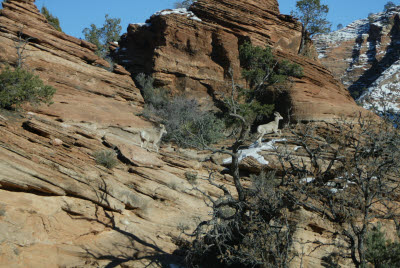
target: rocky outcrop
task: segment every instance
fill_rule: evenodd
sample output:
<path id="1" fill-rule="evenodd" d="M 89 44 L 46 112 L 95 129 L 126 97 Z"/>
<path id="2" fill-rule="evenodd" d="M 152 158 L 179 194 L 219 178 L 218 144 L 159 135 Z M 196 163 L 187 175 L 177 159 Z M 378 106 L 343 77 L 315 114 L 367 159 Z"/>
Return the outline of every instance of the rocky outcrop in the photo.
<path id="1" fill-rule="evenodd" d="M 98 122 L 107 125 L 113 124 L 134 125 L 145 124 L 132 115 L 140 111 L 143 101 L 139 91 L 135 86 L 129 75 L 106 71 L 110 66 L 107 62 L 95 55 L 95 46 L 85 41 L 69 36 L 54 29 L 39 12 L 33 1 L 14 1 L 4 1 L 0 19 L 0 41 L 1 45 L 0 52 L 0 61 L 14 65 L 17 60 L 16 44 L 20 39 L 29 41 L 24 54 L 26 68 L 32 69 L 47 83 L 56 87 L 57 92 L 53 100 L 54 104 L 49 108 L 41 107 L 39 112 L 57 118 L 79 122 Z M 116 70 L 123 69 L 117 66 Z"/>
<path id="2" fill-rule="evenodd" d="M 334 79 L 330 72 L 315 61 L 297 55 L 301 38 L 301 24 L 289 16 L 279 14 L 277 1 L 212 0 L 208 1 L 199 0 L 188 10 L 168 10 L 155 14 L 144 24 L 130 24 L 126 33 L 122 36 L 119 49 L 115 53 L 120 63 L 134 75 L 143 72 L 154 76 L 157 86 L 165 87 L 175 93 L 183 93 L 196 97 L 206 104 L 219 99 L 229 88 L 229 68 L 233 70 L 235 79 L 242 83 L 240 65 L 238 58 L 238 48 L 244 41 L 250 41 L 256 45 L 263 46 L 267 45 L 272 46 L 279 57 L 298 63 L 304 68 L 305 75 L 303 79 L 295 79 L 292 88 L 287 90 L 282 94 L 271 94 L 271 103 L 275 103 L 281 114 L 287 119 L 291 108 L 291 120 L 327 120 L 344 115 L 348 116 L 359 110 L 344 87 Z"/>
<path id="3" fill-rule="evenodd" d="M 142 110 L 143 100 L 131 77 L 119 66 L 116 73 L 105 70 L 108 64 L 95 55 L 93 45 L 59 32 L 51 27 L 35 6 L 33 0 L 11 0 L 3 2 L 0 19 L 0 61 L 14 66 L 16 59 L 15 43 L 20 35 L 27 40 L 25 66 L 57 89 L 52 106 L 26 107 L 24 112 L 0 111 L 0 267 L 96 267 L 126 263 L 140 267 L 150 264 L 158 265 L 175 262 L 172 253 L 177 249 L 173 239 L 178 236 L 177 226 L 195 227 L 197 219 L 207 215 L 207 209 L 201 197 L 192 188 L 184 174 L 196 170 L 199 176 L 207 176 L 207 172 L 198 161 L 176 154 L 173 149 L 161 149 L 162 154 L 141 150 L 138 131 L 153 127 L 150 123 L 135 115 Z M 118 166 L 111 171 L 96 163 L 94 154 L 102 150 L 113 150 L 118 156 Z M 216 190 L 204 185 L 206 191 L 217 195 Z"/>
<path id="4" fill-rule="evenodd" d="M 346 27 L 340 30 L 327 34 L 317 36 L 314 40 L 319 53 L 320 61 L 332 72 L 336 79 L 341 80 L 355 98 L 357 98 L 367 107 L 376 106 L 379 110 L 391 109 L 397 114 L 400 109 L 400 86 L 397 82 L 397 78 L 400 66 L 399 56 L 400 46 L 400 7 L 394 7 L 385 12 L 373 14 L 367 19 L 358 20 L 350 24 Z"/>
<path id="5" fill-rule="evenodd" d="M 209 156 L 195 151 L 179 150 L 163 145 L 159 154 L 140 148 L 139 131 L 153 126 L 136 115 L 142 110 L 143 99 L 125 69 L 119 65 L 111 72 L 105 69 L 109 65 L 94 54 L 94 45 L 56 31 L 49 25 L 31 0 L 7 0 L 3 5 L 0 16 L 0 61 L 13 65 L 16 61 L 15 41 L 20 37 L 28 40 L 25 65 L 57 90 L 53 106 L 25 107 L 24 113 L 0 110 L 0 266 L 9 267 L 146 267 L 166 267 L 177 262 L 177 243 L 180 233 L 176 227 L 193 230 L 201 219 L 208 217 L 210 208 L 205 205 L 203 198 L 188 181 L 187 174 L 195 174 L 200 178 L 207 178 L 210 170 L 223 171 L 224 167 L 204 161 Z M 238 43 L 247 39 L 260 44 L 265 42 L 276 47 L 278 57 L 287 58 L 304 66 L 306 78 L 297 80 L 289 95 L 296 119 L 328 119 L 340 115 L 339 108 L 347 115 L 355 105 L 329 73 L 316 62 L 296 56 L 299 24 L 289 17 L 280 15 L 276 1 L 214 1 L 215 6 L 199 1 L 193 8 L 193 14 L 175 14 L 154 16 L 150 20 L 151 25 L 139 27 L 131 25 L 118 50 L 129 57 L 121 58 L 131 72 L 148 70 L 156 76 L 159 83 L 182 90 L 181 82 L 188 93 L 210 100 L 225 88 L 225 69 L 232 65 L 238 78 L 240 71 L 237 55 Z M 293 216 L 300 220 L 297 249 L 305 255 L 295 260 L 294 268 L 301 262 L 309 267 L 322 267 L 321 257 L 333 251 L 328 247 L 321 249 L 318 243 L 313 244 L 308 241 L 322 241 L 330 245 L 329 235 L 335 231 L 334 225 L 308 211 L 302 210 Z M 96 163 L 95 153 L 102 150 L 114 151 L 118 159 L 118 164 L 112 171 Z M 195 184 L 205 192 L 214 197 L 223 194 L 199 178 Z M 232 190 L 232 177 L 215 172 L 216 180 Z M 210 12 L 215 9 L 221 12 L 221 19 L 213 19 Z M 247 25 L 240 24 L 240 16 L 247 18 Z M 252 20 L 249 10 L 258 15 Z M 237 8 L 238 19 L 232 21 Z M 122 44 L 129 44 L 139 51 L 134 50 Z M 230 26 L 224 25 L 223 20 L 231 22 Z M 263 157 L 268 158 L 268 152 L 262 152 Z"/>

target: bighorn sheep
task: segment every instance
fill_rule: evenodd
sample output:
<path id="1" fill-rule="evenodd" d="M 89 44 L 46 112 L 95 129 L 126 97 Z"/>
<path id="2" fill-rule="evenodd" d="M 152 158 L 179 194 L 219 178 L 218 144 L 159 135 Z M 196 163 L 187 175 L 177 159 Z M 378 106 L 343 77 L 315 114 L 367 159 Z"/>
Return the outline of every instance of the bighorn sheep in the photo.
<path id="1" fill-rule="evenodd" d="M 154 132 L 150 133 L 150 132 L 144 130 L 140 132 L 141 144 L 142 149 L 144 146 L 147 150 L 148 149 L 147 147 L 149 142 L 152 142 L 153 146 L 153 150 L 154 148 L 158 154 L 159 147 L 158 149 L 158 144 L 160 141 L 164 133 L 165 135 L 167 132 L 164 125 L 160 124 L 160 128 L 158 132 Z"/>
<path id="2" fill-rule="evenodd" d="M 257 128 L 257 133 L 260 135 L 258 139 L 258 144 L 261 145 L 262 137 L 266 134 L 273 133 L 281 135 L 281 130 L 279 130 L 279 120 L 281 120 L 284 118 L 277 112 L 274 113 L 275 117 L 274 121 L 272 121 L 268 123 L 263 125 L 259 125 Z"/>

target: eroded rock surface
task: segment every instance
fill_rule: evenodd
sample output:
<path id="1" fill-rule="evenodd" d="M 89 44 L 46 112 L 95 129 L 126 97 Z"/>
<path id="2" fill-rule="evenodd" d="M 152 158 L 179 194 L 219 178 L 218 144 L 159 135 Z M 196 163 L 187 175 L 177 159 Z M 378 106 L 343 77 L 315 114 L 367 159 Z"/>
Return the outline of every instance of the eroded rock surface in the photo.
<path id="1" fill-rule="evenodd" d="M 232 69 L 236 80 L 242 83 L 240 65 L 238 58 L 238 48 L 244 41 L 250 41 L 256 45 L 263 46 L 267 45 L 272 46 L 279 57 L 300 64 L 304 69 L 304 79 L 294 79 L 293 88 L 282 93 L 272 94 L 270 102 L 275 104 L 282 115 L 287 118 L 291 112 L 291 120 L 328 120 L 341 116 L 348 116 L 360 110 L 342 85 L 317 61 L 303 57 L 297 55 L 301 39 L 301 24 L 289 16 L 279 14 L 279 9 L 277 1 L 210 0 L 199 0 L 191 7 L 189 12 L 169 10 L 154 15 L 144 24 L 133 24 L 129 25 L 127 32 L 121 39 L 119 48 L 115 53 L 117 60 L 134 75 L 142 72 L 153 75 L 158 86 L 165 87 L 175 93 L 184 93 L 197 98 L 204 104 L 213 104 L 211 100 L 220 100 L 224 92 L 229 91 L 229 69 Z"/>
<path id="2" fill-rule="evenodd" d="M 206 179 L 210 168 L 219 172 L 225 167 L 207 162 L 204 152 L 178 151 L 171 147 L 162 146 L 159 154 L 141 149 L 138 132 L 154 126 L 136 115 L 142 111 L 143 100 L 130 75 L 119 65 L 110 73 L 106 63 L 95 55 L 93 45 L 54 30 L 40 13 L 32 0 L 8 0 L 1 11 L 0 22 L 0 61 L 14 65 L 17 59 L 14 41 L 18 40 L 19 32 L 28 40 L 25 65 L 57 90 L 53 105 L 34 108 L 26 106 L 23 113 L 0 111 L 0 267 L 104 267 L 108 266 L 135 267 L 163 267 L 175 262 L 177 227 L 193 230 L 200 220 L 207 217 L 210 209 L 205 205 L 202 195 L 193 190 L 185 175 L 189 172 Z M 189 92 L 211 104 L 211 97 L 226 88 L 226 69 L 232 65 L 238 78 L 240 73 L 236 47 L 241 41 L 249 39 L 258 44 L 267 43 L 276 47 L 279 56 L 303 64 L 306 77 L 296 81 L 290 96 L 296 119 L 322 120 L 349 113 L 355 106 L 346 92 L 340 87 L 327 70 L 314 61 L 295 56 L 299 40 L 299 24 L 289 17 L 280 15 L 276 1 L 254 1 L 199 1 L 193 8 L 194 16 L 176 14 L 155 16 L 150 19 L 151 25 L 140 27 L 131 25 L 119 50 L 124 51 L 131 63 L 125 65 L 133 73 L 147 70 L 155 75 L 159 84 Z M 330 243 L 327 234 L 334 233 L 334 227 L 307 211 L 301 211 L 299 216 L 304 222 L 300 225 L 298 237 L 305 241 L 319 239 Z M 329 254 L 329 248 L 320 249 L 313 246 L 298 244 L 298 250 L 304 253 L 303 263 L 311 267 L 321 267 L 321 257 Z M 118 165 L 112 171 L 96 163 L 94 153 L 101 150 L 113 150 L 118 156 Z M 222 194 L 199 178 L 196 185 L 214 197 Z M 217 180 L 232 189 L 231 176 L 217 174 Z M 297 259 L 293 267 L 297 267 L 301 259 Z M 219 12 L 217 17 L 213 18 L 212 12 Z M 133 52 L 131 47 L 142 50 Z M 239 23 L 243 18 L 247 25 Z"/>
<path id="3" fill-rule="evenodd" d="M 47 83 L 57 88 L 53 105 L 34 108 L 27 106 L 22 113 L 1 111 L 0 126 L 0 267 L 100 267 L 114 262 L 123 263 L 130 262 L 137 266 L 143 266 L 153 262 L 154 266 L 173 261 L 172 252 L 177 249 L 172 238 L 178 235 L 177 226 L 182 225 L 194 228 L 198 218 L 208 214 L 200 194 L 189 190 L 193 187 L 187 182 L 184 173 L 197 167 L 199 175 L 208 175 L 198 162 L 188 158 L 180 158 L 172 153 L 158 154 L 141 149 L 138 131 L 153 127 L 150 123 L 135 115 L 142 111 L 143 100 L 130 75 L 120 66 L 113 72 L 106 71 L 107 63 L 96 56 L 93 45 L 54 30 L 39 12 L 33 1 L 4 1 L 0 19 L 0 61 L 14 65 L 17 59 L 14 42 L 18 40 L 19 32 L 27 40 L 25 67 L 31 69 Z M 113 150 L 118 154 L 119 165 L 111 171 L 97 164 L 93 155 L 99 150 Z"/>

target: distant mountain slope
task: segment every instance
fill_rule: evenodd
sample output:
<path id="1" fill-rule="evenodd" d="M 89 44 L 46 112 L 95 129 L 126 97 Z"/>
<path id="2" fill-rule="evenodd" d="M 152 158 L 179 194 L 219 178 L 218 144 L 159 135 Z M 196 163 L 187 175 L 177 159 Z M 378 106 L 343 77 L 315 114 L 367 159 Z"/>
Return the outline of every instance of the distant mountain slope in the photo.
<path id="1" fill-rule="evenodd" d="M 336 78 L 342 81 L 344 85 L 348 88 L 353 97 L 363 103 L 365 107 L 375 106 L 380 110 L 386 110 L 390 109 L 399 114 L 400 108 L 400 93 L 399 95 L 400 84 L 398 80 L 400 73 L 400 6 L 392 8 L 387 11 L 370 15 L 368 18 L 355 21 L 343 29 L 327 34 L 317 36 L 314 40 L 319 54 L 319 58 L 326 67 L 331 70 Z"/>

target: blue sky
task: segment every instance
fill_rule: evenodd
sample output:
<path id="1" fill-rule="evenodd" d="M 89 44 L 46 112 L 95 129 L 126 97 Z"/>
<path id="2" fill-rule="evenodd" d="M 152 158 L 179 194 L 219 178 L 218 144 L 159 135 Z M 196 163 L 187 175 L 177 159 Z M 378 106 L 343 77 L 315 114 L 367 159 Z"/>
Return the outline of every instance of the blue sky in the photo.
<path id="1" fill-rule="evenodd" d="M 143 22 L 155 12 L 163 9 L 172 8 L 175 0 L 119 0 L 67 0 L 36 0 L 36 4 L 40 9 L 43 4 L 49 9 L 51 13 L 59 18 L 63 31 L 70 35 L 77 37 L 82 37 L 82 30 L 86 27 L 93 23 L 100 26 L 104 23 L 104 15 L 108 13 L 113 18 L 117 17 L 121 19 L 121 23 L 124 33 L 129 23 L 136 23 Z M 366 18 L 370 12 L 374 13 L 382 11 L 383 7 L 387 0 L 321 0 L 321 2 L 329 6 L 330 10 L 328 18 L 332 23 L 333 29 L 336 30 L 336 26 L 340 23 L 346 25 L 357 19 Z M 289 14 L 291 10 L 295 8 L 296 0 L 278 0 L 282 14 Z M 400 5 L 400 0 L 392 0 L 395 4 Z"/>

